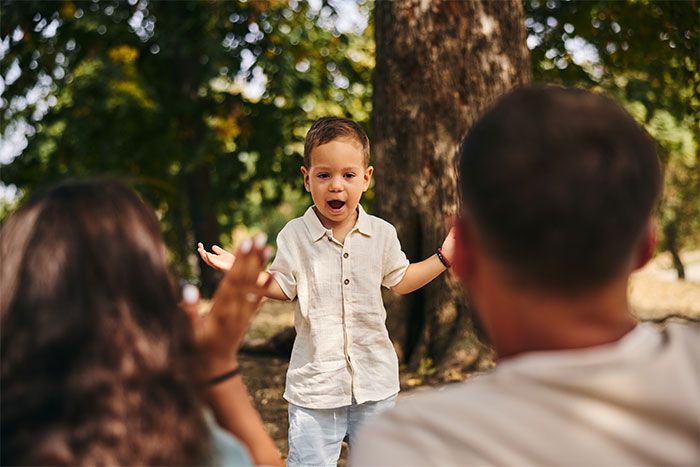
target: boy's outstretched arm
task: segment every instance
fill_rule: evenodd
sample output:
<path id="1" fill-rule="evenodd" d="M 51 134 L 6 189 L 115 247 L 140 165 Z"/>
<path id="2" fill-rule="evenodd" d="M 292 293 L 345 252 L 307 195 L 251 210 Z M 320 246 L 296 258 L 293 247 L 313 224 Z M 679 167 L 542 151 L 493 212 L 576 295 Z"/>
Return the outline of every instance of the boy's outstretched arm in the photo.
<path id="1" fill-rule="evenodd" d="M 266 272 L 261 272 L 257 280 L 257 284 L 262 287 L 264 285 L 264 295 L 269 298 L 282 301 L 289 301 L 289 299 L 277 282 L 274 278 L 272 273 L 264 271 Z"/>
<path id="2" fill-rule="evenodd" d="M 205 262 L 213 268 L 225 273 L 229 271 L 235 262 L 236 256 L 220 247 L 215 244 L 212 248 L 212 252 L 207 252 L 200 241 L 197 251 Z M 277 300 L 288 301 L 289 299 L 278 284 L 276 280 L 268 280 L 272 275 L 268 272 L 261 272 L 257 280 L 258 286 L 263 288 L 264 292 L 264 296 Z M 261 248 L 265 245 L 266 238 L 263 234 L 259 234 L 254 240 L 256 247 Z"/>
<path id="3" fill-rule="evenodd" d="M 422 287 L 434 279 L 448 268 L 441 262 L 437 253 L 420 262 L 409 265 L 404 276 L 401 281 L 391 289 L 400 294 L 406 294 L 414 291 Z M 445 260 L 449 263 L 453 260 L 454 256 L 456 228 L 452 227 L 444 241 L 441 247 L 441 251 Z"/>

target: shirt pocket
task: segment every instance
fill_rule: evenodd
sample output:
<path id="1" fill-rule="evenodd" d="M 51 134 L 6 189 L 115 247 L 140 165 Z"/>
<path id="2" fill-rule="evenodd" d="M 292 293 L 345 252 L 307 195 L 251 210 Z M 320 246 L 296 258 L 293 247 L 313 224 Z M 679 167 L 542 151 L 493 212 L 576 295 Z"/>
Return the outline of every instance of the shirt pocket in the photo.
<path id="1" fill-rule="evenodd" d="M 343 378 L 348 370 L 345 360 L 320 362 L 316 361 L 309 362 L 297 368 L 289 368 L 288 373 L 288 380 L 296 386 L 298 391 L 306 397 L 317 396 L 328 396 L 329 387 L 334 387 L 338 386 L 339 378 Z"/>
<path id="2" fill-rule="evenodd" d="M 308 266 L 306 281 L 308 293 L 308 307 L 309 313 L 313 310 L 319 310 L 328 307 L 329 303 L 341 303 L 342 297 L 340 268 L 328 257 L 312 260 Z"/>

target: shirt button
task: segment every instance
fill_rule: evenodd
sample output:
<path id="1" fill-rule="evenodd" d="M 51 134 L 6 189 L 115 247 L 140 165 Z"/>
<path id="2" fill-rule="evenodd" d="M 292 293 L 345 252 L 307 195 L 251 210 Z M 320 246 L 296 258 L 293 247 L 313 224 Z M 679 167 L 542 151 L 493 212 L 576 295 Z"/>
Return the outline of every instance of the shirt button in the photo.
<path id="1" fill-rule="evenodd" d="M 345 285 L 347 285 L 351 282 L 350 281 L 349 279 L 345 279 L 344 282 Z"/>
<path id="2" fill-rule="evenodd" d="M 349 254 L 348 253 L 344 253 L 343 256 L 344 258 L 348 258 L 349 256 Z"/>
<path id="3" fill-rule="evenodd" d="M 332 242 L 332 236 L 331 238 L 329 235 L 328 240 Z"/>

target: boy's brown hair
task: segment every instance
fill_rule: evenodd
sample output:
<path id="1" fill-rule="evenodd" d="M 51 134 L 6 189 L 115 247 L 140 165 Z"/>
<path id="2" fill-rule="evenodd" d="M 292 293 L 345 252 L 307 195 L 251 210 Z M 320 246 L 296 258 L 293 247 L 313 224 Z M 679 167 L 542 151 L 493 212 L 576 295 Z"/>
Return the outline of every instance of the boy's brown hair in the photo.
<path id="1" fill-rule="evenodd" d="M 469 132 L 461 147 L 459 173 L 462 204 L 486 242 L 491 253 L 502 261 L 515 281 L 536 287 L 568 293 L 583 292 L 603 285 L 621 271 L 644 234 L 661 187 L 660 167 L 654 144 L 643 128 L 617 103 L 600 95 L 581 90 L 539 86 L 516 90 L 502 99 L 477 122 Z"/>
<path id="2" fill-rule="evenodd" d="M 369 166 L 369 140 L 365 132 L 360 125 L 352 120 L 341 117 L 321 117 L 313 123 L 306 136 L 304 146 L 304 166 L 308 169 L 311 165 L 311 153 L 314 148 L 330 142 L 337 139 L 349 139 L 359 144 L 361 148 L 365 167 Z"/>

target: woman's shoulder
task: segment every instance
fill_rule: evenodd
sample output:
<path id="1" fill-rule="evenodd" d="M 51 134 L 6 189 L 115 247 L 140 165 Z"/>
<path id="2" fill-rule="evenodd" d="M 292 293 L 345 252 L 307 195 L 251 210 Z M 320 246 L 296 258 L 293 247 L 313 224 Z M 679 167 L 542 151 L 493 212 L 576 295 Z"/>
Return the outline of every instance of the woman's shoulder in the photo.
<path id="1" fill-rule="evenodd" d="M 232 435 L 220 427 L 216 422 L 213 416 L 209 411 L 205 411 L 205 419 L 210 432 L 212 453 L 211 465 L 220 466 L 252 466 L 253 464 L 250 456 L 243 444 Z"/>

